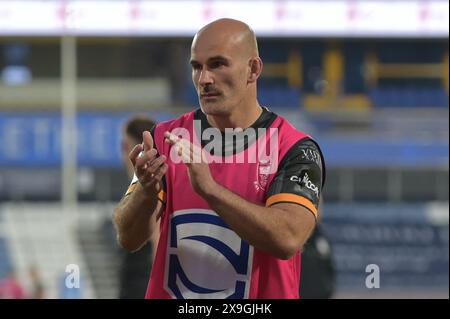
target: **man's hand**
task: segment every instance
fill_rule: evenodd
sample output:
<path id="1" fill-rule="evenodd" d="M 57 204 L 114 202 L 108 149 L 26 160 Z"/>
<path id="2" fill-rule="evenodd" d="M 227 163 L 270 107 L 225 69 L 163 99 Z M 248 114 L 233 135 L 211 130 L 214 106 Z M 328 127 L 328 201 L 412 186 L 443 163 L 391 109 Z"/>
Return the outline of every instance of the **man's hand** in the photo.
<path id="1" fill-rule="evenodd" d="M 215 182 L 211 174 L 206 155 L 202 149 L 185 139 L 180 138 L 169 132 L 165 132 L 165 142 L 173 146 L 178 154 L 186 165 L 188 169 L 188 174 L 192 186 L 196 193 L 203 197 L 205 197 L 210 191 L 214 189 Z"/>
<path id="2" fill-rule="evenodd" d="M 135 173 L 145 192 L 149 194 L 157 194 L 161 189 L 160 182 L 163 176 L 167 172 L 168 166 L 166 163 L 166 157 L 163 155 L 157 157 L 157 151 L 153 147 L 153 140 L 150 132 L 146 131 L 143 134 L 143 144 L 136 145 L 130 153 L 129 158 L 133 165 Z"/>

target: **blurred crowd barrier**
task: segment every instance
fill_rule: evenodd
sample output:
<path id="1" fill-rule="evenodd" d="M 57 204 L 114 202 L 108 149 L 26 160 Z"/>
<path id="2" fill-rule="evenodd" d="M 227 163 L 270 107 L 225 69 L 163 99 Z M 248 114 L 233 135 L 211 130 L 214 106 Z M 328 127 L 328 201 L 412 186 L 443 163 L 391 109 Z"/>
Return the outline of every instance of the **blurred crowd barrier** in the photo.
<path id="1" fill-rule="evenodd" d="M 449 225 L 448 202 L 428 202 L 430 203 L 410 204 L 364 203 L 338 204 L 329 203 L 325 205 L 323 222 L 324 228 L 330 239 L 337 270 L 337 285 L 340 290 L 358 290 L 368 294 L 372 291 L 380 293 L 384 291 L 403 291 L 403 296 L 407 296 L 409 291 L 418 296 L 427 297 L 427 291 L 439 290 L 448 296 L 449 234 Z M 380 287 L 371 289 L 366 288 L 366 279 L 370 272 L 365 270 L 368 265 L 376 265 L 380 272 Z"/>
<path id="2" fill-rule="evenodd" d="M 449 227 L 448 202 L 406 203 L 356 203 L 325 203 L 322 215 L 323 230 L 331 244 L 332 257 L 336 270 L 336 287 L 333 297 L 379 297 L 388 296 L 402 298 L 448 297 Z M 46 298 L 118 298 L 119 252 L 110 218 L 114 203 L 94 204 L 80 204 L 76 218 L 65 219 L 60 204 L 50 203 L 35 204 L 0 204 L 0 278 L 6 278 L 12 269 L 16 271 L 18 280 L 24 285 L 24 291 L 30 291 L 32 287 L 28 269 L 33 264 L 39 269 Z M 66 287 L 64 280 L 70 274 L 65 268 L 71 264 L 79 265 L 82 288 L 70 290 Z M 379 270 L 379 287 L 366 287 L 369 265 L 376 265 Z M 318 251 L 325 249 L 317 241 Z"/>

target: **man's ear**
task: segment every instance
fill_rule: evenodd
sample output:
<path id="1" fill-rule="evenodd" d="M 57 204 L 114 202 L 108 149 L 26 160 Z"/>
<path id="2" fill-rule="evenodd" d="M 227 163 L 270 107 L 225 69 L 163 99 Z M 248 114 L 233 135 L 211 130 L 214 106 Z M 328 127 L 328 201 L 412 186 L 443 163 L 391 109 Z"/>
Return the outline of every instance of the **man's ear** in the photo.
<path id="1" fill-rule="evenodd" d="M 258 79 L 262 72 L 263 66 L 262 60 L 258 57 L 254 57 L 249 60 L 249 66 L 250 72 L 248 78 L 248 83 L 254 83 Z"/>

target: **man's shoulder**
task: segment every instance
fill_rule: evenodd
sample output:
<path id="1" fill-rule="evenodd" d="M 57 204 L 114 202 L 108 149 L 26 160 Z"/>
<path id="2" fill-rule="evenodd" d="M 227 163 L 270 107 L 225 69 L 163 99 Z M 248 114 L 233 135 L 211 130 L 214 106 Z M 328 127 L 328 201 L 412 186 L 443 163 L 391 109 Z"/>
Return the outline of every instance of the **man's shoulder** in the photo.
<path id="1" fill-rule="evenodd" d="M 278 115 L 272 126 L 277 129 L 278 139 L 279 141 L 280 151 L 287 151 L 296 144 L 301 141 L 305 141 L 312 137 L 308 133 L 304 132 L 300 129 L 296 128 L 291 122 L 282 116 Z"/>
<path id="2" fill-rule="evenodd" d="M 323 156 L 319 145 L 311 135 L 294 126 L 290 121 L 281 115 L 271 112 L 278 117 L 271 126 L 277 128 L 278 139 L 279 143 L 279 154 L 280 162 L 284 163 L 293 159 L 301 159 L 306 152 L 312 158 L 321 166 L 323 165 Z"/>
<path id="3" fill-rule="evenodd" d="M 272 128 L 276 128 L 281 132 L 279 133 L 284 133 L 288 135 L 292 134 L 297 135 L 308 136 L 308 134 L 297 128 L 285 117 L 284 116 L 269 108 L 264 106 L 263 108 L 265 111 L 265 117 L 269 119 L 270 118 L 271 119 L 270 123 L 270 127 Z"/>

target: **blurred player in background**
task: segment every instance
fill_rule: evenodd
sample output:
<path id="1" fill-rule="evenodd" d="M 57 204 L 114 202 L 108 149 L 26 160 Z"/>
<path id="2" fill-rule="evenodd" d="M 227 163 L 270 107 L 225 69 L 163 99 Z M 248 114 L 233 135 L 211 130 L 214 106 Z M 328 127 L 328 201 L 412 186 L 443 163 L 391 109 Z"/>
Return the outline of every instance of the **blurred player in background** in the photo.
<path id="1" fill-rule="evenodd" d="M 318 223 L 310 237 L 303 247 L 301 255 L 302 259 L 300 279 L 300 298 L 305 299 L 328 299 L 332 297 L 335 291 L 336 278 L 335 268 L 332 251 L 332 246 L 321 224 Z M 319 203 L 319 211 L 321 211 L 323 206 L 323 196 Z"/>
<path id="2" fill-rule="evenodd" d="M 30 296 L 29 298 L 34 299 L 42 299 L 46 298 L 46 295 L 44 286 L 38 267 L 35 265 L 31 265 L 28 270 L 31 283 L 31 287 Z"/>
<path id="3" fill-rule="evenodd" d="M 201 108 L 186 114 L 175 120 L 159 123 L 151 132 L 143 132 L 143 145 L 137 145 L 129 155 L 134 166 L 135 176 L 127 192 L 115 209 L 114 222 L 120 244 L 129 250 L 136 250 L 143 246 L 152 235 L 157 220 L 161 219 L 161 235 L 147 291 L 145 298 L 299 298 L 299 288 L 301 261 L 300 250 L 316 226 L 318 206 L 325 177 L 325 167 L 320 149 L 310 136 L 294 128 L 289 122 L 257 103 L 257 81 L 263 68 L 254 33 L 245 23 L 230 19 L 220 19 L 202 28 L 194 37 L 191 49 L 192 78 L 198 94 Z M 275 150 L 268 157 L 256 152 L 270 148 L 275 141 Z M 241 154 L 247 160 L 237 163 L 232 159 Z M 257 161 L 249 160 L 257 153 Z M 242 128 L 233 132 L 228 130 Z"/>
<path id="4" fill-rule="evenodd" d="M 140 114 L 141 115 L 134 116 L 127 120 L 123 127 L 122 138 L 122 144 L 121 146 L 123 163 L 125 164 L 127 171 L 129 177 L 132 178 L 134 175 L 134 167 L 132 163 L 129 158 L 129 154 L 134 147 L 138 144 L 142 144 L 142 135 L 144 131 L 150 131 L 155 126 L 156 122 L 152 119 L 146 115 Z"/>
<path id="5" fill-rule="evenodd" d="M 151 266 L 153 262 L 157 243 L 159 236 L 159 226 L 157 226 L 149 242 L 144 245 L 139 251 L 133 253 L 123 252 L 123 262 L 120 271 L 120 281 L 119 298 L 124 299 L 142 299 L 145 295 L 148 279 L 150 275 Z M 134 167 L 128 156 L 132 149 L 138 144 L 142 143 L 142 135 L 144 131 L 150 131 L 155 126 L 155 122 L 150 117 L 143 115 L 139 115 L 131 118 L 126 122 L 123 128 L 123 135 L 121 148 L 123 157 L 123 161 L 126 167 L 129 178 L 132 179 L 134 175 Z"/>
<path id="6" fill-rule="evenodd" d="M 332 258 L 330 242 L 319 223 L 308 241 L 304 246 L 302 250 L 302 265 L 300 279 L 300 298 L 305 299 L 328 299 L 332 297 L 335 291 L 335 268 Z"/>

